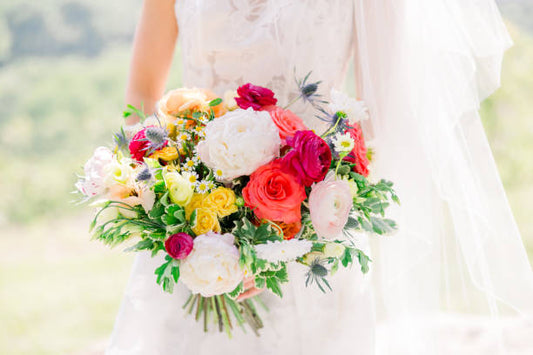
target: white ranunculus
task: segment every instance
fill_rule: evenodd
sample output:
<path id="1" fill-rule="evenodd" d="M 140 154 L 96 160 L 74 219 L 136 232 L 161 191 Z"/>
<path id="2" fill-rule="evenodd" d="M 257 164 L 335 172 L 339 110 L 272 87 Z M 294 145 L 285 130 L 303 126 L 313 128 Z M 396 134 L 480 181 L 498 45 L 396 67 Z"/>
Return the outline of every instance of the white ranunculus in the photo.
<path id="1" fill-rule="evenodd" d="M 234 236 L 228 233 L 223 235 L 211 232 L 195 237 L 193 251 L 180 263 L 180 279 L 194 294 L 198 293 L 205 297 L 208 297 L 233 291 L 242 280 L 244 276 L 244 272 L 239 263 L 239 252 L 237 248 L 234 244 Z"/>
<path id="2" fill-rule="evenodd" d="M 361 121 L 369 119 L 369 114 L 368 109 L 364 101 L 357 100 L 348 96 L 344 93 L 339 91 L 332 88 L 330 94 L 330 101 L 329 106 L 330 110 L 334 113 L 338 112 L 342 112 L 346 115 L 348 120 L 350 124 L 354 124 Z"/>
<path id="3" fill-rule="evenodd" d="M 208 123 L 205 130 L 206 139 L 198 144 L 198 152 L 200 159 L 210 168 L 221 171 L 223 175 L 223 180 L 229 181 L 240 176 L 249 175 L 261 166 L 278 157 L 281 143 L 278 129 L 272 121 L 268 112 L 255 111 L 251 108 L 247 110 L 238 109 L 230 112 Z"/>
<path id="4" fill-rule="evenodd" d="M 304 240 L 293 239 L 289 240 L 279 241 L 273 242 L 269 241 L 265 244 L 260 244 L 255 246 L 258 258 L 266 260 L 273 263 L 282 261 L 283 262 L 288 262 L 302 256 L 311 251 L 313 244 L 310 240 Z"/>
<path id="5" fill-rule="evenodd" d="M 105 147 L 99 147 L 95 149 L 92 157 L 88 160 L 84 166 L 84 170 L 85 176 L 78 181 L 75 186 L 81 193 L 88 197 L 92 197 L 103 194 L 107 188 L 105 183 L 107 171 L 107 166 L 111 164 L 114 160 L 113 152 Z"/>
<path id="6" fill-rule="evenodd" d="M 353 200 L 350 186 L 346 180 L 336 179 L 334 175 L 328 174 L 325 180 L 313 185 L 309 198 L 309 207 L 312 224 L 315 230 L 320 237 L 329 238 L 333 238 L 337 237 L 341 234 L 348 219 L 350 211 L 353 206 Z"/>

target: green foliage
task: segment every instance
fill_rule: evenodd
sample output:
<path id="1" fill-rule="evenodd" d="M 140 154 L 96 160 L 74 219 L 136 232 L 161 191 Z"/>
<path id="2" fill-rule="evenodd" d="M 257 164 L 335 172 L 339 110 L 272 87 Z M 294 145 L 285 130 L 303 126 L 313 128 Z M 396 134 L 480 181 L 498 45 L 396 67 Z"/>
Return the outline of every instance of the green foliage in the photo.
<path id="1" fill-rule="evenodd" d="M 154 271 L 157 276 L 156 282 L 163 287 L 164 292 L 173 293 L 174 285 L 178 282 L 180 274 L 178 261 L 174 259 L 167 255 L 165 258 L 166 262 L 159 267 Z"/>

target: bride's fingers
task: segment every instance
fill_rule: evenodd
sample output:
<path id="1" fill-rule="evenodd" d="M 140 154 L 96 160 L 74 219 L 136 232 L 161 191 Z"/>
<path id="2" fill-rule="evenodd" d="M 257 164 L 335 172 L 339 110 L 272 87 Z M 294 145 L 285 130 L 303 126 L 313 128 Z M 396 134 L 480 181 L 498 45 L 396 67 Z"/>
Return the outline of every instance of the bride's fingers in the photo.
<path id="1" fill-rule="evenodd" d="M 254 287 L 249 289 L 248 289 L 237 297 L 237 301 L 242 301 L 246 299 L 254 296 L 262 292 L 263 290 L 264 289 L 259 289 Z"/>
<path id="2" fill-rule="evenodd" d="M 255 282 L 253 277 L 251 278 L 245 278 L 243 281 L 243 288 L 246 290 L 251 288 L 255 286 Z"/>

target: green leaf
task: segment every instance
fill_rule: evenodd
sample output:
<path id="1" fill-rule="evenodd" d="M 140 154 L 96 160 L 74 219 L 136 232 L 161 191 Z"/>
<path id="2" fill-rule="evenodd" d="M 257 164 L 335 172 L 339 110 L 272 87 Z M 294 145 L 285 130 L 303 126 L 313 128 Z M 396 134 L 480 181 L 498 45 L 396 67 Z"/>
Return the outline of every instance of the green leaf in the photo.
<path id="1" fill-rule="evenodd" d="M 235 299 L 243 292 L 244 286 L 243 282 L 241 282 L 235 289 L 227 294 L 230 298 Z"/>
<path id="2" fill-rule="evenodd" d="M 127 252 L 135 251 L 148 250 L 152 249 L 153 245 L 154 247 L 154 243 L 152 240 L 148 239 L 145 239 L 140 241 L 136 244 L 135 245 L 125 249 L 124 251 Z"/>
<path id="3" fill-rule="evenodd" d="M 279 297 L 283 297 L 283 294 L 278 281 L 274 278 L 267 278 L 266 281 L 266 287 L 270 290 L 275 294 L 279 296 Z"/>
<path id="4" fill-rule="evenodd" d="M 365 274 L 369 271 L 369 265 L 368 265 L 371 260 L 362 250 L 356 249 L 357 256 L 359 263 L 361 267 L 361 271 Z"/>
<path id="5" fill-rule="evenodd" d="M 215 99 L 210 102 L 209 101 L 209 106 L 211 107 L 219 105 L 221 102 L 222 104 L 222 100 L 221 98 L 217 98 Z"/>

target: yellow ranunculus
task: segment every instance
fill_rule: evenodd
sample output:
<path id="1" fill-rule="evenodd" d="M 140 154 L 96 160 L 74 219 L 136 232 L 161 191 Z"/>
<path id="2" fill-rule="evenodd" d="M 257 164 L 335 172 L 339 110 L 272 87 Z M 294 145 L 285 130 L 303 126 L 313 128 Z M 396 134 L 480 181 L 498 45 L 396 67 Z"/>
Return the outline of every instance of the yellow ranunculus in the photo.
<path id="1" fill-rule="evenodd" d="M 209 193 L 204 199 L 203 206 L 210 208 L 215 211 L 220 218 L 230 215 L 238 210 L 236 203 L 236 198 L 235 193 L 231 189 L 224 187 L 218 187 Z"/>
<path id="2" fill-rule="evenodd" d="M 194 190 L 193 185 L 185 178 L 180 174 L 176 172 L 165 172 L 164 177 L 165 183 L 169 192 L 169 196 L 171 201 L 176 204 L 183 207 L 187 205 L 191 200 L 193 196 Z"/>
<path id="3" fill-rule="evenodd" d="M 169 147 L 165 147 L 160 150 L 156 151 L 152 154 L 151 153 L 150 158 L 155 159 L 161 159 L 168 162 L 169 161 L 176 160 L 179 156 L 177 149 L 174 147 L 167 146 Z"/>
<path id="4" fill-rule="evenodd" d="M 203 207 L 203 202 L 205 198 L 206 194 L 202 194 L 194 193 L 190 201 L 185 207 L 186 218 L 189 219 L 193 211 L 198 208 Z"/>
<path id="5" fill-rule="evenodd" d="M 216 212 L 208 208 L 204 207 L 196 208 L 197 213 L 196 214 L 196 220 L 192 229 L 195 234 L 198 235 L 204 234 L 210 231 L 219 232 L 221 231 L 221 229 Z"/>

